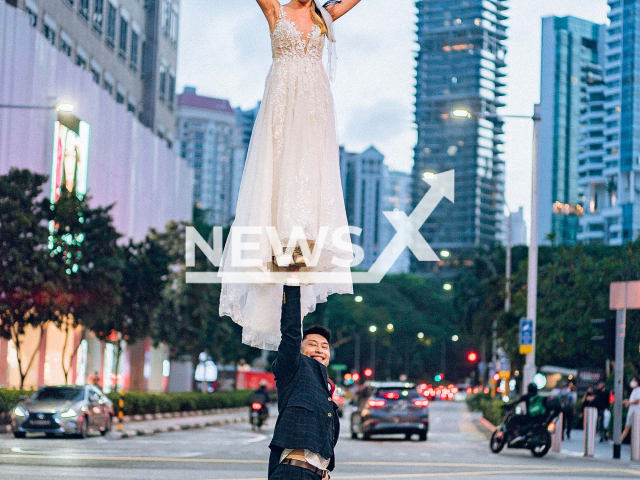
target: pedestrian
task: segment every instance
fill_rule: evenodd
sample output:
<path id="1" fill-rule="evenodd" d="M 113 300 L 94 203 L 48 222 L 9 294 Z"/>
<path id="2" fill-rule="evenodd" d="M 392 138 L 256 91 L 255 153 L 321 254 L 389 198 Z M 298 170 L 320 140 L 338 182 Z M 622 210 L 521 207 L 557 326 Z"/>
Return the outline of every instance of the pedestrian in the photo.
<path id="1" fill-rule="evenodd" d="M 574 385 L 567 382 L 563 382 L 559 389 L 555 389 L 556 394 L 561 403 L 563 416 L 562 435 L 562 441 L 566 438 L 570 440 L 573 425 L 575 410 L 575 405 L 577 400 L 577 396 Z"/>
<path id="2" fill-rule="evenodd" d="M 598 411 L 598 429 L 600 436 L 600 442 L 608 441 L 608 429 L 607 414 L 609 413 L 610 403 L 610 391 L 607 389 L 604 381 L 600 381 L 597 386 L 595 393 L 595 399 L 594 404 Z"/>
<path id="3" fill-rule="evenodd" d="M 628 410 L 625 427 L 621 439 L 621 443 L 623 443 L 630 431 L 632 425 L 633 415 L 637 413 L 640 414 L 640 389 L 638 380 L 635 376 L 630 381 L 629 385 L 632 390 L 629 400 L 624 400 L 624 405 L 628 406 Z"/>
<path id="4" fill-rule="evenodd" d="M 329 378 L 327 369 L 330 359 L 330 331 L 322 326 L 312 326 L 302 332 L 300 286 L 284 285 L 281 320 L 281 340 L 277 356 L 272 368 L 275 377 L 278 396 L 278 415 L 272 440 L 269 446 L 271 451 L 269 460 L 268 475 L 269 480 L 308 479 L 327 479 L 335 466 L 334 448 L 338 440 L 340 427 L 337 404 L 333 400 L 334 384 Z"/>
<path id="5" fill-rule="evenodd" d="M 595 403 L 596 396 L 595 391 L 593 387 L 588 387 L 585 393 L 582 398 L 581 404 L 580 419 L 583 420 L 584 416 L 584 410 L 587 408 L 596 406 Z"/>

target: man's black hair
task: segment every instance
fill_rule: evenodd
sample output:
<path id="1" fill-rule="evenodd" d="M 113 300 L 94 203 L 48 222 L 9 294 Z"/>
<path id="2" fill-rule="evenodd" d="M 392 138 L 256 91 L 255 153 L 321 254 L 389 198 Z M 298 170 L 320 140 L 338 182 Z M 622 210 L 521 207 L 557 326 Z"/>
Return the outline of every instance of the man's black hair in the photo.
<path id="1" fill-rule="evenodd" d="M 308 328 L 303 331 L 303 339 L 312 334 L 316 334 L 322 336 L 330 343 L 331 339 L 331 334 L 330 330 L 320 325 L 315 325 Z"/>

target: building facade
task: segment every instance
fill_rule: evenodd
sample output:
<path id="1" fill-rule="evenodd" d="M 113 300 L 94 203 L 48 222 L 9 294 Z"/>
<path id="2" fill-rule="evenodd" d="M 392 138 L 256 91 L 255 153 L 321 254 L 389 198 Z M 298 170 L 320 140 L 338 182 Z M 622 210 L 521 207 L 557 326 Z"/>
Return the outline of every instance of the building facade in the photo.
<path id="1" fill-rule="evenodd" d="M 384 156 L 373 146 L 360 153 L 347 152 L 344 147 L 340 147 L 340 166 L 348 225 L 363 229 L 360 236 L 352 235 L 352 243 L 362 248 L 364 252 L 364 260 L 354 268 L 368 270 L 378 257 L 384 248 L 382 226 L 382 207 L 384 199 L 384 179 L 385 173 Z"/>
<path id="2" fill-rule="evenodd" d="M 414 156 L 413 181 L 413 204 L 417 204 L 429 188 L 422 178 L 455 168 L 455 205 L 445 199 L 432 214 L 421 230 L 425 238 L 436 251 L 443 249 L 449 250 L 454 258 L 475 247 L 499 243 L 504 234 L 504 198 L 503 121 L 497 114 L 497 109 L 503 106 L 505 68 L 506 12 L 508 8 L 506 0 L 468 0 L 457 2 L 438 0 L 417 0 L 418 13 L 417 30 L 419 47 L 416 72 L 416 119 L 418 138 Z M 452 115 L 453 109 L 464 109 L 471 113 L 470 118 L 460 119 Z M 413 268 L 417 271 L 430 268 L 427 263 L 415 262 Z"/>
<path id="3" fill-rule="evenodd" d="M 209 224 L 217 226 L 229 226 L 233 222 L 248 145 L 255 120 L 255 110 L 244 112 L 233 109 L 228 101 L 220 99 L 198 95 L 194 87 L 185 87 L 184 92 L 178 95 L 177 129 L 179 143 L 178 147 L 180 156 L 188 161 L 194 172 L 194 182 L 193 203 L 207 212 L 206 217 Z"/>
<path id="4" fill-rule="evenodd" d="M 519 207 L 518 211 L 514 212 L 510 212 L 509 220 L 509 224 L 511 232 L 510 242 L 512 246 L 522 246 L 528 244 L 527 226 L 524 217 L 524 207 Z"/>
<path id="5" fill-rule="evenodd" d="M 640 112 L 640 75 L 637 67 L 640 63 L 640 0 L 609 0 L 610 11 L 609 16 L 610 23 L 607 27 L 603 74 L 604 84 L 596 86 L 592 91 L 593 101 L 588 107 L 604 121 L 604 140 L 601 153 L 604 158 L 586 171 L 583 179 L 586 189 L 586 213 L 581 220 L 582 230 L 577 237 L 584 243 L 602 243 L 608 245 L 619 245 L 637 239 L 640 234 Z"/>
<path id="6" fill-rule="evenodd" d="M 571 245 L 576 243 L 579 226 L 579 218 L 583 215 L 584 185 L 579 181 L 580 155 L 584 145 L 582 134 L 583 122 L 587 120 L 589 148 L 594 148 L 602 144 L 602 125 L 582 116 L 589 102 L 588 88 L 598 81 L 600 66 L 599 61 L 603 53 L 605 27 L 576 17 L 545 17 L 542 23 L 541 116 L 540 127 L 540 188 L 538 242 L 543 245 Z"/>
<path id="7" fill-rule="evenodd" d="M 53 100 L 75 105 L 73 115 L 80 125 L 76 132 L 52 109 L 34 108 L 26 109 L 0 108 L 0 174 L 5 174 L 13 167 L 24 168 L 50 177 L 43 191 L 53 199 L 59 171 L 73 172 L 65 181 L 72 180 L 77 190 L 87 191 L 92 207 L 114 205 L 110 212 L 116 229 L 127 240 L 142 241 L 152 228 L 162 232 L 169 221 L 190 221 L 192 210 L 192 171 L 184 160 L 175 155 L 166 143 L 128 111 L 127 107 L 95 81 L 92 73 L 75 62 L 67 53 L 33 28 L 31 14 L 0 1 L 0 105 L 48 106 Z M 155 347 L 145 340 L 128 346 L 122 354 L 118 372 L 114 372 L 115 362 L 112 344 L 100 341 L 93 334 L 78 327 L 69 333 L 67 350 L 63 349 L 65 333 L 53 325 L 45 326 L 41 342 L 39 332 L 29 329 L 20 341 L 25 350 L 34 355 L 33 365 L 26 378 L 25 386 L 29 388 L 64 383 L 61 362 L 71 366 L 69 383 L 82 384 L 94 377 L 108 391 L 114 384 L 132 389 L 162 391 L 166 385 L 168 373 L 168 352 L 164 346 Z M 0 338 L 0 386 L 20 386 L 15 344 Z M 76 346 L 78 353 L 74 360 L 71 356 Z"/>
<path id="8" fill-rule="evenodd" d="M 382 212 L 391 211 L 401 211 L 409 215 L 411 214 L 413 205 L 412 194 L 412 178 L 411 174 L 399 171 L 391 171 L 385 166 L 384 170 L 383 187 L 383 195 Z M 388 273 L 405 273 L 410 271 L 410 252 L 408 248 L 405 248 Z M 387 246 L 396 234 L 396 230 L 386 218 L 383 214 L 380 221 L 381 222 L 383 247 Z"/>
<path id="9" fill-rule="evenodd" d="M 27 12 L 31 26 L 43 35 L 52 46 L 59 50 L 78 66 L 90 72 L 94 82 L 98 85 L 161 138 L 166 139 L 170 147 L 174 140 L 176 75 L 179 13 L 180 0 L 16 0 L 11 3 Z"/>

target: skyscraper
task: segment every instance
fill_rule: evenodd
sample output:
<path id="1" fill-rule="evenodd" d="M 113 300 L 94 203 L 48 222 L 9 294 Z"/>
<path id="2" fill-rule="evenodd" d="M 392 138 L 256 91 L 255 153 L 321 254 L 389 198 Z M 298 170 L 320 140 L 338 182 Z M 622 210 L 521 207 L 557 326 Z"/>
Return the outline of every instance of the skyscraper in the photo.
<path id="1" fill-rule="evenodd" d="M 355 268 L 368 270 L 378 257 L 384 247 L 382 235 L 381 221 L 384 187 L 384 156 L 373 146 L 361 153 L 355 153 L 347 152 L 344 148 L 340 148 L 340 165 L 348 224 L 363 229 L 360 236 L 352 235 L 352 240 L 355 245 L 359 245 L 364 251 L 364 261 Z"/>
<path id="2" fill-rule="evenodd" d="M 503 236 L 504 220 L 504 161 L 502 157 L 503 120 L 497 115 L 497 109 L 503 106 L 505 68 L 507 0 L 465 0 L 454 2 L 442 0 L 418 0 L 418 44 L 416 79 L 416 122 L 418 130 L 418 140 L 415 151 L 413 174 L 413 203 L 417 205 L 429 187 L 422 179 L 455 168 L 456 202 L 452 204 L 445 200 L 437 207 L 423 227 L 421 232 L 434 249 L 449 249 L 455 257 L 477 246 L 497 244 Z M 472 112 L 471 118 L 464 119 L 454 118 L 450 113 L 458 107 Z M 428 264 L 415 263 L 415 269 L 428 268 Z"/>
<path id="3" fill-rule="evenodd" d="M 574 17 L 545 17 L 542 23 L 541 115 L 540 132 L 540 175 L 539 220 L 538 239 L 540 244 L 568 245 L 575 244 L 577 240 L 579 218 L 583 213 L 583 185 L 578 180 L 578 175 L 580 149 L 584 147 L 581 137 L 582 122 L 586 121 L 589 126 L 588 138 L 596 142 L 590 149 L 602 144 L 602 125 L 591 118 L 581 118 L 589 99 L 587 88 L 598 81 L 600 68 L 599 60 L 604 44 L 604 28 L 597 24 Z"/>
<path id="4" fill-rule="evenodd" d="M 640 233 L 640 115 L 640 79 L 637 72 L 637 66 L 640 61 L 640 29 L 637 22 L 640 17 L 640 0 L 609 0 L 610 11 L 609 16 L 610 23 L 607 28 L 604 67 L 604 85 L 603 96 L 594 91 L 593 103 L 588 106 L 594 111 L 600 104 L 604 110 L 603 160 L 594 163 L 592 168 L 585 172 L 584 181 L 587 185 L 586 214 L 581 220 L 582 231 L 578 237 L 582 242 L 618 245 L 637 239 Z"/>
<path id="5" fill-rule="evenodd" d="M 178 96 L 177 129 L 179 142 L 178 147 L 180 156 L 188 160 L 189 164 L 194 170 L 194 184 L 193 201 L 207 212 L 207 221 L 214 226 L 229 226 L 234 219 L 238 193 L 247 151 L 245 130 L 250 129 L 247 124 L 249 119 L 232 108 L 227 100 L 197 95 L 195 87 L 185 87 L 184 92 Z"/>

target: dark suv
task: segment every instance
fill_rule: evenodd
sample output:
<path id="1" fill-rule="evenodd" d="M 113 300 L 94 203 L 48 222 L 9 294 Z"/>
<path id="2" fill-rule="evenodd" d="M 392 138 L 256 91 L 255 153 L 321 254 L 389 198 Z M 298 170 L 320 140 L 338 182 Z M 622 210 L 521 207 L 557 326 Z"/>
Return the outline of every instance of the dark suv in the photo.
<path id="1" fill-rule="evenodd" d="M 416 386 L 410 383 L 388 382 L 372 382 L 365 385 L 356 398 L 356 406 L 351 416 L 351 438 L 356 439 L 361 435 L 363 440 L 368 440 L 372 435 L 383 434 L 405 434 L 406 439 L 410 440 L 413 434 L 418 434 L 421 441 L 426 441 L 429 427 L 429 400 L 417 391 Z"/>

